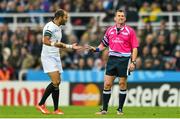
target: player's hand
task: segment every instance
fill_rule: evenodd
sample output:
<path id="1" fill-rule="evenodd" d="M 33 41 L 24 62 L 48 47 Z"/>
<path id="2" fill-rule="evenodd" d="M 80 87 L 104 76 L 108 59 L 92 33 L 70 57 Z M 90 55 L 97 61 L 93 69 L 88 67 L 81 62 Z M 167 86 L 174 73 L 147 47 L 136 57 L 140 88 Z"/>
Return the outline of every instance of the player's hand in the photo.
<path id="1" fill-rule="evenodd" d="M 130 62 L 129 69 L 130 73 L 131 72 L 135 70 L 135 64 L 131 63 Z"/>
<path id="2" fill-rule="evenodd" d="M 80 50 L 84 48 L 83 47 L 78 45 L 76 44 L 78 43 L 74 43 L 73 45 L 72 43 L 72 49 L 76 50 Z"/>

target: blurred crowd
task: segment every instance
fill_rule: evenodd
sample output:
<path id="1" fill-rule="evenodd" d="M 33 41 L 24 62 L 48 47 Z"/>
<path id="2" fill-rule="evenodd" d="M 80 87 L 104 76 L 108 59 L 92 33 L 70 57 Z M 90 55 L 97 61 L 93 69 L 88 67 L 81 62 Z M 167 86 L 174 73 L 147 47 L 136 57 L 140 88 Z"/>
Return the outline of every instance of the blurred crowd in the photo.
<path id="1" fill-rule="evenodd" d="M 144 17 L 144 21 L 157 21 L 161 20 L 155 15 L 162 12 L 163 11 L 167 12 L 180 11 L 180 1 L 178 0 L 0 0 L 0 13 L 45 13 L 54 12 L 58 9 L 60 8 L 64 9 L 69 12 L 104 12 L 107 14 L 106 21 L 112 20 L 112 18 L 114 15 L 114 11 L 117 9 L 125 9 L 127 12 L 127 20 L 130 21 L 138 21 L 138 13 L 146 13 L 155 14 L 148 17 Z M 176 20 L 180 19 L 180 18 L 176 19 Z"/>
<path id="2" fill-rule="evenodd" d="M 108 17 L 104 19 L 110 22 L 113 18 L 114 14 L 114 9 L 122 8 L 127 10 L 129 15 L 127 17 L 129 21 L 134 21 L 138 20 L 138 12 L 147 13 L 151 13 L 149 12 L 158 13 L 164 11 L 168 11 L 170 12 L 180 10 L 180 5 L 177 0 L 137 0 L 139 1 L 131 0 L 63 0 L 0 0 L 0 12 L 9 13 L 37 12 L 54 12 L 57 8 L 62 8 L 70 12 L 106 12 Z M 166 26 L 166 20 L 151 16 L 142 18 L 145 22 L 145 27 L 141 29 L 136 29 L 137 37 L 140 43 L 136 69 L 139 70 L 152 70 L 175 71 L 180 71 L 180 31 L 179 26 L 175 26 L 173 30 L 168 30 Z M 0 24 L 0 80 L 17 80 L 19 72 L 23 69 L 42 69 L 40 58 L 40 56 L 42 45 L 42 27 L 37 26 L 34 30 L 29 27 L 18 27 L 14 32 L 10 29 L 7 22 Z M 108 58 L 108 49 L 107 49 L 100 53 L 91 53 L 87 51 L 73 51 L 69 49 L 61 49 L 61 56 L 63 68 L 64 70 L 68 69 L 79 70 L 104 70 L 106 62 Z M 81 45 L 87 45 L 98 46 L 102 39 L 104 34 L 105 29 L 99 26 L 94 18 L 90 18 L 87 23 L 87 27 L 86 30 L 66 32 L 66 29 L 63 30 L 63 37 L 62 42 L 70 44 L 77 42 Z M 152 29 L 151 23 L 155 21 L 160 22 L 160 28 L 155 30 Z M 78 24 L 84 21 L 74 21 L 74 23 Z"/>

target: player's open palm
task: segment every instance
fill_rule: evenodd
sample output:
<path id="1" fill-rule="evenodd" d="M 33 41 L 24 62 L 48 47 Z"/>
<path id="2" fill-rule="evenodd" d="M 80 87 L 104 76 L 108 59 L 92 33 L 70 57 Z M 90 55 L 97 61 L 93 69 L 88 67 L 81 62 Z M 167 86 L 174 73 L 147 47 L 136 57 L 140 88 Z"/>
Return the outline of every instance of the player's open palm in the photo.
<path id="1" fill-rule="evenodd" d="M 77 43 L 74 43 L 73 45 L 72 43 L 72 48 L 76 50 L 80 50 L 84 47 L 77 45 Z"/>

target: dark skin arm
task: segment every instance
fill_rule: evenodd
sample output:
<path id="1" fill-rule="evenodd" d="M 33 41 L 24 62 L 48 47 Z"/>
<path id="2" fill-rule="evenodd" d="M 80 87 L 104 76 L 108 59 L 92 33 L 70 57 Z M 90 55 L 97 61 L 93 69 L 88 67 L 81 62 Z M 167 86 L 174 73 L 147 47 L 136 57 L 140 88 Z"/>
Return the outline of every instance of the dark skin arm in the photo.
<path id="1" fill-rule="evenodd" d="M 48 36 L 44 36 L 43 39 L 43 44 L 50 46 L 51 46 L 51 44 L 50 37 Z M 55 42 L 54 45 L 55 47 L 62 48 L 67 48 L 67 45 L 69 45 L 61 42 Z M 77 45 L 77 43 L 73 43 L 75 44 L 72 44 L 72 49 L 78 50 L 76 49 L 81 49 L 82 47 Z"/>

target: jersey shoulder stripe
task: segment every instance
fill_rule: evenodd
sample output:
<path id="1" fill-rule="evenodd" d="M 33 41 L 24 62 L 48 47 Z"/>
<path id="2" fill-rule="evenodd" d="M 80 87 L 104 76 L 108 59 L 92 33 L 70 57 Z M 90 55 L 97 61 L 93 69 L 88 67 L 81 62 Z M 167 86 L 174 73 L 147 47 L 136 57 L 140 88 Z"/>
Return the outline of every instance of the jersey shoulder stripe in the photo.
<path id="1" fill-rule="evenodd" d="M 51 37 L 52 35 L 52 33 L 45 31 L 44 36 L 48 36 Z"/>
<path id="2" fill-rule="evenodd" d="M 47 32 L 51 34 L 52 34 L 52 31 L 48 30 L 45 30 L 45 32 Z"/>

